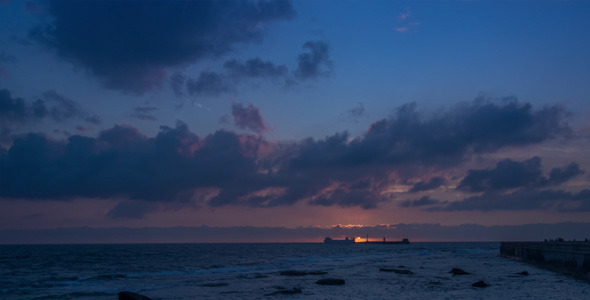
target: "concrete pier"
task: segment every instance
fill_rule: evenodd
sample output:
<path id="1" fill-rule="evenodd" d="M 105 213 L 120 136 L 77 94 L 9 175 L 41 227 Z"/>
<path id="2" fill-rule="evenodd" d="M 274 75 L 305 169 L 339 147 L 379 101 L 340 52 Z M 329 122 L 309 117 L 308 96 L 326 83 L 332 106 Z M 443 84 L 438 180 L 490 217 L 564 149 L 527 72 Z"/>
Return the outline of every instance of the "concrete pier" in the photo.
<path id="1" fill-rule="evenodd" d="M 567 272 L 590 281 L 590 242 L 584 242 L 561 241 L 555 242 L 552 241 L 548 242 L 502 242 L 500 246 L 500 256 L 517 258 L 527 262 L 533 263 L 552 270 Z"/>

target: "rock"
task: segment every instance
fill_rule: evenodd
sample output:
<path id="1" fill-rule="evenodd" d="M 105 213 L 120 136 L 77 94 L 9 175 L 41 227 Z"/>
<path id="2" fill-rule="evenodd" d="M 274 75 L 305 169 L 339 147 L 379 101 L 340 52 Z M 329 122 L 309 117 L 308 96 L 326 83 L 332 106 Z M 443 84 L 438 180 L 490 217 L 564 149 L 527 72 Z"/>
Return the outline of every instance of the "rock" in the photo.
<path id="1" fill-rule="evenodd" d="M 397 274 L 413 274 L 415 273 L 410 270 L 392 269 L 386 268 L 382 268 L 378 270 L 382 272 L 393 272 Z"/>
<path id="2" fill-rule="evenodd" d="M 324 275 L 328 273 L 324 271 L 310 271 L 312 272 L 307 272 L 307 275 Z"/>
<path id="3" fill-rule="evenodd" d="M 448 272 L 454 275 L 467 275 L 471 274 L 459 268 L 452 268 L 452 270 Z"/>
<path id="4" fill-rule="evenodd" d="M 316 284 L 321 285 L 343 285 L 345 284 L 345 280 L 341 279 L 331 278 L 324 278 L 326 279 L 321 279 L 317 281 L 316 280 Z"/>
<path id="5" fill-rule="evenodd" d="M 307 274 L 308 273 L 304 271 L 288 270 L 289 271 L 284 271 L 280 272 L 280 275 L 285 276 L 306 276 Z"/>
<path id="6" fill-rule="evenodd" d="M 211 283 L 204 283 L 199 286 L 204 287 L 219 287 L 228 286 L 229 284 L 230 283 L 222 282 L 213 282 Z"/>
<path id="7" fill-rule="evenodd" d="M 490 286 L 482 280 L 479 281 L 474 283 L 473 282 L 472 286 L 477 287 L 484 288 Z"/>
<path id="8" fill-rule="evenodd" d="M 285 276 L 297 276 L 316 275 L 323 275 L 327 274 L 327 272 L 321 271 L 311 271 L 309 272 L 305 271 L 287 270 L 289 271 L 284 271 L 280 272 L 280 275 Z"/>
<path id="9" fill-rule="evenodd" d="M 118 297 L 119 300 L 151 300 L 149 297 L 136 293 L 131 292 L 127 291 L 121 291 L 123 292 L 119 292 Z"/>
<path id="10" fill-rule="evenodd" d="M 302 293 L 302 289 L 298 288 L 295 287 L 291 289 L 287 289 L 283 287 L 282 286 L 279 290 L 272 293 L 267 294 L 264 296 L 269 296 L 282 294 L 289 295 L 294 294 L 298 294 Z"/>

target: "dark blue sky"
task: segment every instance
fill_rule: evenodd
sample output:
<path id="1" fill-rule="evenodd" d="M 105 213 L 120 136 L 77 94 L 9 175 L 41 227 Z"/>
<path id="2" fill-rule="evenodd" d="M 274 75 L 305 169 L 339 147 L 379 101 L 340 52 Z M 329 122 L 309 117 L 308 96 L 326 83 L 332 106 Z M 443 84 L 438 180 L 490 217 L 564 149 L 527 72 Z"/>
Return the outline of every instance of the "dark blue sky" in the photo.
<path id="1" fill-rule="evenodd" d="M 419 223 L 503 225 L 587 221 L 590 216 L 590 152 L 590 34 L 590 3 L 583 1 L 245 1 L 9 1 L 0 1 L 0 191 L 2 206 L 0 229 L 32 229 L 79 226 L 315 226 Z"/>

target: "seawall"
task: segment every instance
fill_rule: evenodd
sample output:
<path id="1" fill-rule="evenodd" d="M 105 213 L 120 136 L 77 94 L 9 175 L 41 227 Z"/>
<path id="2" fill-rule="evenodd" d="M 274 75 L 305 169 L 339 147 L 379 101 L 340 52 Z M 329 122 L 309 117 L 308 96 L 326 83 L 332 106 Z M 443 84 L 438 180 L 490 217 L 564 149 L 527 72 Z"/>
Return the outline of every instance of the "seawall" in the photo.
<path id="1" fill-rule="evenodd" d="M 557 242 L 501 242 L 500 249 L 500 256 L 512 257 L 550 269 L 571 274 L 583 279 L 590 280 L 590 242 L 582 242 L 561 241 Z"/>

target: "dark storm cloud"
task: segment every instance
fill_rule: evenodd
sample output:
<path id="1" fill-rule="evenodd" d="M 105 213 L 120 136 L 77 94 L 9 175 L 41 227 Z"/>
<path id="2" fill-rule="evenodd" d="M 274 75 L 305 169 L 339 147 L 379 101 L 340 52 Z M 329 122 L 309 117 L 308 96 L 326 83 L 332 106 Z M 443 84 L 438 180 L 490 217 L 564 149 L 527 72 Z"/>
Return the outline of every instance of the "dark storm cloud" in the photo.
<path id="1" fill-rule="evenodd" d="M 401 181 L 408 180 L 403 173 L 425 167 L 442 169 L 462 162 L 472 154 L 489 153 L 503 147 L 527 145 L 570 133 L 563 109 L 553 106 L 535 110 L 529 105 L 513 101 L 499 104 L 475 100 L 429 118 L 422 118 L 412 105 L 403 106 L 390 118 L 375 122 L 364 136 L 353 138 L 344 132 L 318 140 L 310 138 L 298 142 L 270 143 L 259 136 L 241 135 L 226 131 L 219 131 L 202 139 L 190 132 L 185 124 L 179 122 L 175 128 L 163 126 L 155 138 L 145 137 L 135 129 L 127 126 L 116 126 L 102 132 L 95 138 L 73 135 L 66 141 L 56 141 L 37 134 L 30 134 L 15 140 L 13 146 L 0 152 L 1 189 L 5 198 L 54 199 L 69 199 L 77 197 L 105 198 L 120 197 L 133 201 L 156 203 L 175 203 L 179 205 L 194 205 L 196 188 L 213 188 L 217 191 L 207 203 L 211 206 L 238 205 L 261 207 L 291 205 L 301 202 L 313 205 L 374 208 L 396 196 L 389 190 L 396 181 L 390 176 L 394 171 Z M 256 131 L 266 128 L 257 109 L 234 104 L 234 116 L 237 124 Z M 446 205 L 438 209 L 451 210 L 466 209 L 471 206 L 491 210 L 495 194 L 489 194 Z M 505 161 L 510 167 L 515 163 L 521 167 L 527 183 L 542 178 L 536 171 L 540 163 L 534 158 L 524 162 Z M 584 207 L 590 206 L 583 199 L 584 193 L 553 192 L 554 194 L 541 194 L 542 199 L 558 199 Z M 554 169 L 547 182 L 561 182 L 581 172 L 575 163 L 566 167 Z M 500 207 L 518 209 L 533 208 L 545 203 L 528 196 L 534 203 L 524 203 L 519 194 L 509 200 L 520 204 L 511 206 L 500 201 Z M 134 215 L 125 209 L 132 205 L 123 203 L 111 213 L 110 217 L 140 217 L 145 211 Z M 442 184 L 439 179 L 433 178 L 427 182 L 416 184 L 414 190 L 426 190 Z M 430 203 L 435 200 L 425 198 L 409 202 L 409 206 Z M 568 206 L 561 203 L 555 206 L 564 211 Z M 147 208 L 158 209 L 156 205 Z"/>
<path id="2" fill-rule="evenodd" d="M 482 170 L 469 170 L 468 173 L 459 184 L 456 188 L 471 192 L 477 192 L 491 190 L 499 190 L 520 187 L 543 186 L 547 180 L 543 177 L 541 167 L 541 159 L 538 157 L 534 157 L 522 162 L 518 162 L 507 159 L 498 162 L 494 169 Z"/>
<path id="3" fill-rule="evenodd" d="M 267 130 L 267 128 L 261 115 L 259 109 L 249 104 L 246 108 L 240 103 L 232 104 L 232 113 L 235 124 L 239 127 L 243 129 L 249 129 L 257 133 L 261 133 Z"/>
<path id="4" fill-rule="evenodd" d="M 487 102 L 475 101 L 455 108 L 431 118 L 423 118 L 417 113 L 414 103 L 400 107 L 392 117 L 375 122 L 363 137 L 350 140 L 347 133 L 333 135 L 321 140 L 306 140 L 301 143 L 298 156 L 290 163 L 298 168 L 351 167 L 369 165 L 387 166 L 391 165 L 402 166 L 410 164 L 415 165 L 454 165 L 463 159 L 465 154 L 491 152 L 507 146 L 520 146 L 541 142 L 555 136 L 568 135 L 571 130 L 564 119 L 565 113 L 562 108 L 554 106 L 534 111 L 530 105 L 516 102 L 498 104 Z"/>
<path id="5" fill-rule="evenodd" d="M 257 78 L 274 80 L 275 81 L 282 81 L 287 85 L 295 84 L 322 76 L 330 75 L 332 66 L 329 56 L 327 45 L 324 41 L 309 41 L 304 44 L 304 49 L 310 49 L 310 53 L 306 52 L 299 55 L 297 68 L 290 76 L 288 68 L 284 65 L 278 65 L 269 61 L 264 61 L 259 58 L 249 59 L 244 62 L 239 60 L 233 59 L 226 61 L 223 66 L 224 70 L 220 72 L 208 71 L 202 71 L 199 75 L 199 79 L 188 78 L 184 75 L 178 72 L 173 75 L 170 80 L 170 85 L 177 96 L 181 97 L 184 93 L 182 88 L 185 83 L 188 93 L 192 95 L 209 96 L 218 96 L 224 93 L 235 92 L 238 84 L 244 80 Z M 357 107 L 351 111 L 353 117 L 356 121 L 364 112 L 364 107 L 360 104 L 361 108 Z"/>
<path id="6" fill-rule="evenodd" d="M 541 160 L 538 156 L 531 159 L 519 162 L 507 159 L 498 162 L 494 169 L 478 170 L 469 170 L 467 175 L 462 180 L 457 187 L 457 189 L 469 192 L 496 191 L 513 188 L 526 187 L 541 187 L 549 185 L 556 185 L 564 182 L 578 175 L 583 173 L 578 164 L 573 162 L 564 168 L 556 168 L 552 169 L 549 179 L 543 176 L 541 168 Z"/>
<path id="7" fill-rule="evenodd" d="M 230 81 L 222 74 L 214 72 L 206 71 L 200 72 L 199 79 L 188 79 L 186 84 L 188 92 L 192 95 L 217 96 L 223 93 L 231 92 L 235 91 L 235 89 Z"/>
<path id="8" fill-rule="evenodd" d="M 0 121 L 2 124 L 2 128 L 0 132 L 0 140 L 10 140 L 12 132 L 16 129 L 28 123 L 37 122 L 43 119 L 50 119 L 56 122 L 62 122 L 69 119 L 76 118 L 88 123 L 98 124 L 102 121 L 100 117 L 82 110 L 78 104 L 74 101 L 61 95 L 55 91 L 48 91 L 43 94 L 41 98 L 34 101 L 30 104 L 21 98 L 13 98 L 10 92 L 6 89 L 0 89 Z"/>
<path id="9" fill-rule="evenodd" d="M 568 135 L 570 130 L 565 121 L 565 113 L 561 107 L 548 107 L 534 111 L 531 106 L 514 101 L 498 104 L 481 101 L 474 102 L 457 106 L 447 112 L 431 118 L 421 118 L 412 104 L 400 108 L 394 116 L 374 123 L 365 136 L 353 139 L 346 133 L 335 134 L 320 140 L 306 139 L 283 150 L 283 156 L 275 162 L 274 185 L 286 188 L 282 194 L 267 196 L 263 201 L 269 205 L 290 205 L 306 198 L 310 204 L 348 206 L 355 205 L 368 208 L 374 207 L 379 203 L 391 199 L 391 195 L 381 195 L 381 191 L 387 189 L 389 183 L 384 180 L 392 170 L 402 173 L 407 169 L 414 170 L 423 166 L 443 168 L 461 163 L 467 154 L 492 152 L 503 147 L 526 145 L 541 142 L 555 136 Z M 222 204 L 245 204 L 248 200 L 238 197 L 227 197 Z M 364 188 L 358 190 L 348 188 L 360 179 L 367 183 Z M 439 184 L 435 178 L 431 186 Z M 356 194 L 358 198 L 347 196 Z"/>
<path id="10" fill-rule="evenodd" d="M 375 122 L 363 137 L 351 139 L 347 133 L 336 134 L 320 140 L 306 139 L 296 144 L 289 154 L 281 160 L 276 176 L 285 179 L 289 184 L 285 193 L 272 201 L 275 205 L 290 204 L 308 198 L 314 204 L 347 206 L 352 202 L 338 191 L 326 194 L 324 190 L 337 182 L 342 188 L 360 179 L 371 183 L 364 192 L 368 195 L 377 195 L 389 186 L 384 180 L 393 169 L 404 176 L 404 172 L 425 166 L 442 168 L 458 164 L 468 155 L 475 153 L 493 152 L 503 147 L 526 145 L 541 142 L 555 136 L 570 134 L 570 128 L 565 122 L 565 113 L 562 108 L 553 106 L 534 111 L 529 104 L 523 104 L 513 101 L 500 104 L 481 101 L 474 102 L 457 106 L 453 109 L 431 118 L 421 118 L 412 104 L 403 106 L 390 118 Z M 375 197 L 367 196 L 356 200 L 359 206 L 374 207 L 377 203 L 391 199 L 391 195 Z M 436 178 L 432 185 L 437 183 Z"/>
<path id="11" fill-rule="evenodd" d="M 229 132 L 220 131 L 208 136 L 202 140 L 188 130 L 185 124 L 180 123 L 174 128 L 162 126 L 160 131 L 155 138 L 148 138 L 142 135 L 134 128 L 126 126 L 116 126 L 99 134 L 97 138 L 93 138 L 74 135 L 66 141 L 55 141 L 38 134 L 31 134 L 15 140 L 11 148 L 1 153 L 1 170 L 2 176 L 0 184 L 3 198 L 24 198 L 40 200 L 50 199 L 63 200 L 79 197 L 104 198 L 113 197 L 124 197 L 136 201 L 190 203 L 192 199 L 191 189 L 202 187 L 231 188 L 232 184 L 241 182 L 242 177 L 255 177 L 256 171 L 253 158 L 246 155 L 239 136 Z M 129 207 L 129 203 L 123 204 L 111 213 L 112 217 L 130 217 L 125 208 Z"/>
<path id="12" fill-rule="evenodd" d="M 22 122 L 26 119 L 30 117 L 35 117 L 36 115 L 33 108 L 27 106 L 24 100 L 20 98 L 13 98 L 10 92 L 6 89 L 0 89 L 0 116 L 4 128 L 5 124 L 16 122 Z M 43 110 L 42 113 L 44 117 L 45 112 Z"/>
<path id="13" fill-rule="evenodd" d="M 237 45 L 262 41 L 264 24 L 291 18 L 294 12 L 290 1 L 204 1 L 48 1 L 48 12 L 53 18 L 53 22 L 34 28 L 30 33 L 33 38 L 52 49 L 61 57 L 86 67 L 90 72 L 98 77 L 110 88 L 140 93 L 150 90 L 159 85 L 164 77 L 166 69 L 210 57 L 214 57 L 227 53 Z"/>
<path id="14" fill-rule="evenodd" d="M 549 210 L 572 211 L 590 211 L 590 190 L 585 189 L 577 193 L 574 193 L 561 190 L 544 190 L 522 189 L 512 193 L 504 194 L 493 192 L 487 192 L 480 196 L 475 196 L 466 198 L 460 201 L 450 203 L 445 206 L 433 208 L 430 210 L 459 211 L 470 211 L 477 210 L 481 211 L 504 210 Z"/>
<path id="15" fill-rule="evenodd" d="M 399 203 L 400 208 L 401 207 L 413 207 L 428 206 L 442 203 L 438 200 L 432 199 L 428 196 L 424 196 L 417 199 L 411 200 L 405 200 Z"/>
<path id="16" fill-rule="evenodd" d="M 332 71 L 332 63 L 329 57 L 329 48 L 327 43 L 323 41 L 307 41 L 302 47 L 310 52 L 301 53 L 298 57 L 298 66 L 294 73 L 296 78 L 300 80 L 312 79 L 317 77 L 330 75 Z"/>
<path id="17" fill-rule="evenodd" d="M 437 188 L 446 183 L 445 179 L 441 177 L 434 177 L 427 181 L 428 182 L 421 181 L 416 183 L 410 188 L 409 192 L 416 192 L 432 190 Z"/>
<path id="18" fill-rule="evenodd" d="M 578 164 L 573 162 L 564 168 L 553 168 L 548 179 L 548 183 L 557 185 L 565 182 L 575 177 L 584 173 L 580 168 Z"/>

